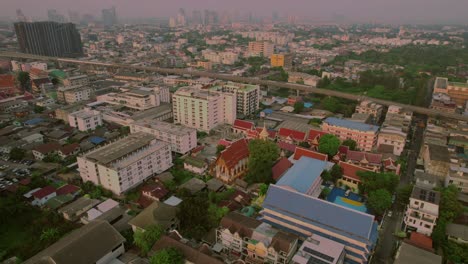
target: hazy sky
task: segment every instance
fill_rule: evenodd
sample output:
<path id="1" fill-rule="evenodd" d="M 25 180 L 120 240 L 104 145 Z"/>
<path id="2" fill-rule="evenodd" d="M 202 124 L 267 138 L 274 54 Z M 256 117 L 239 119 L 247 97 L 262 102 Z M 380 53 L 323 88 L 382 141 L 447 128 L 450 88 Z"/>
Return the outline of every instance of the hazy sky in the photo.
<path id="1" fill-rule="evenodd" d="M 329 19 L 334 15 L 340 15 L 348 19 L 355 21 L 382 22 L 421 22 L 425 23 L 456 22 L 468 24 L 468 0 L 0 0 L 0 16 L 15 17 L 15 9 L 20 8 L 27 17 L 45 18 L 49 8 L 54 8 L 67 15 L 67 10 L 74 10 L 82 13 L 89 13 L 100 17 L 100 10 L 107 7 L 116 6 L 118 16 L 127 18 L 146 17 L 168 17 L 175 14 L 178 8 L 183 7 L 190 13 L 192 9 L 212 9 L 220 11 L 227 10 L 245 12 L 251 11 L 259 15 L 269 15 L 276 10 L 280 14 L 290 14 L 320 20 Z"/>

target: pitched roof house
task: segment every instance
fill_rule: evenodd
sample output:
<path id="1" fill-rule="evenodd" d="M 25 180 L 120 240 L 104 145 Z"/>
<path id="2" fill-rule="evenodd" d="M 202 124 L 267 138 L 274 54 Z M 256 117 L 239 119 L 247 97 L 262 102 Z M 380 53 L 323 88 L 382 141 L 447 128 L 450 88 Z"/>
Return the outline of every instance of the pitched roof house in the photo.
<path id="1" fill-rule="evenodd" d="M 226 183 L 231 183 L 237 179 L 243 177 L 247 171 L 247 165 L 249 156 L 248 141 L 245 139 L 241 139 L 234 142 L 223 151 L 221 153 L 217 159 L 215 163 L 214 170 L 215 177 Z"/>

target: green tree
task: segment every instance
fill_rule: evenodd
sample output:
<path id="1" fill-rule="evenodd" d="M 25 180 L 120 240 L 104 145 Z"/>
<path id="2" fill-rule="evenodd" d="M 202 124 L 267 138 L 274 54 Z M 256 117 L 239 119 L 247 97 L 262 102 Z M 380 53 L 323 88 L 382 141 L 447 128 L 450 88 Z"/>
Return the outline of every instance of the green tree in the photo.
<path id="1" fill-rule="evenodd" d="M 167 248 L 162 250 L 161 250 L 156 253 L 152 256 L 150 258 L 150 264 L 181 264 L 185 263 L 183 254 L 177 249 L 175 248 Z"/>
<path id="2" fill-rule="evenodd" d="M 34 108 L 34 112 L 37 113 L 42 113 L 46 108 L 42 106 L 35 105 Z"/>
<path id="3" fill-rule="evenodd" d="M 272 176 L 272 172 L 271 168 L 273 167 L 274 163 L 279 157 L 279 150 L 278 146 L 274 143 L 270 141 L 258 140 L 251 140 L 248 145 L 249 151 L 248 172 L 245 178 L 247 182 L 252 183 L 269 183 L 273 182 Z"/>
<path id="4" fill-rule="evenodd" d="M 321 175 L 322 180 L 325 182 L 333 181 L 332 180 L 331 172 L 327 170 L 324 170 Z"/>
<path id="5" fill-rule="evenodd" d="M 225 150 L 226 147 L 223 145 L 217 145 L 216 152 L 217 156 L 219 154 L 224 150 Z"/>
<path id="6" fill-rule="evenodd" d="M 259 186 L 259 195 L 262 196 L 266 194 L 268 189 L 269 185 L 264 183 L 261 183 Z"/>
<path id="7" fill-rule="evenodd" d="M 370 171 L 360 171 L 357 173 L 360 178 L 361 182 L 359 185 L 359 189 L 360 193 L 365 194 L 369 194 L 374 191 L 381 189 L 385 189 L 389 193 L 394 193 L 398 185 L 399 181 L 399 177 L 393 173 L 381 173 Z"/>
<path id="8" fill-rule="evenodd" d="M 56 85 L 60 84 L 60 82 L 58 78 L 55 77 L 51 79 L 52 84 L 55 86 L 58 86 Z"/>
<path id="9" fill-rule="evenodd" d="M 387 190 L 383 189 L 381 189 L 370 192 L 367 203 L 368 207 L 375 213 L 378 215 L 382 215 L 385 211 L 386 210 L 391 207 L 392 203 L 392 199 L 391 195 Z"/>
<path id="10" fill-rule="evenodd" d="M 356 141 L 355 141 L 351 139 L 347 139 L 343 141 L 342 145 L 350 147 L 349 148 L 349 149 L 354 151 L 355 150 L 356 150 L 357 145 Z"/>
<path id="11" fill-rule="evenodd" d="M 340 141 L 335 135 L 329 134 L 327 134 L 322 136 L 319 140 L 319 149 L 318 147 L 319 152 L 326 154 L 330 157 L 331 157 L 335 156 L 338 151 L 338 149 L 340 145 Z"/>
<path id="12" fill-rule="evenodd" d="M 60 237 L 60 233 L 58 229 L 54 227 L 50 228 L 43 229 L 43 230 L 40 237 L 40 240 L 45 242 L 47 243 L 55 241 Z"/>
<path id="13" fill-rule="evenodd" d="M 414 186 L 410 184 L 407 185 L 403 186 L 402 186 L 397 189 L 396 202 L 399 207 L 402 208 L 407 207 L 405 206 L 409 203 L 409 199 L 410 197 Z"/>
<path id="14" fill-rule="evenodd" d="M 200 239 L 213 227 L 212 218 L 210 217 L 209 210 L 210 204 L 208 196 L 206 193 L 199 193 L 196 195 L 191 195 L 187 192 L 184 194 L 180 193 L 179 195 L 184 200 L 180 205 L 180 209 L 177 214 L 177 217 L 180 221 L 181 232 L 187 237 L 196 239 Z"/>
<path id="15" fill-rule="evenodd" d="M 432 238 L 434 242 L 435 247 L 445 249 L 449 246 L 447 240 L 445 233 L 447 224 L 451 223 L 453 220 L 463 213 L 463 207 L 461 203 L 457 199 L 459 190 L 454 185 L 450 185 L 446 188 L 439 188 L 436 190 L 440 192 L 439 215 L 436 225 L 432 233 Z"/>
<path id="16" fill-rule="evenodd" d="M 301 142 L 300 141 L 299 146 L 305 148 L 310 148 L 311 146 L 308 142 L 304 141 L 305 142 Z"/>
<path id="17" fill-rule="evenodd" d="M 343 174 L 343 169 L 338 164 L 334 164 L 331 169 L 330 173 L 331 179 L 335 184 L 336 182 L 336 181 L 342 178 Z"/>
<path id="18" fill-rule="evenodd" d="M 321 106 L 326 110 L 334 113 L 338 112 L 341 108 L 341 105 L 338 99 L 334 97 L 327 97 L 321 101 Z"/>
<path id="19" fill-rule="evenodd" d="M 157 242 L 163 234 L 164 232 L 163 228 L 159 225 L 152 225 L 148 227 L 143 231 L 141 230 L 136 230 L 133 237 L 134 239 L 134 244 L 138 247 L 139 247 L 143 255 L 146 255 L 151 249 L 155 242 Z"/>
<path id="20" fill-rule="evenodd" d="M 18 71 L 17 78 L 16 76 L 18 82 L 20 85 L 20 86 L 24 91 L 29 90 L 30 80 L 30 76 L 28 72 L 20 71 L 19 73 Z"/>
<path id="21" fill-rule="evenodd" d="M 9 155 L 10 159 L 17 160 L 22 160 L 25 156 L 25 150 L 22 149 L 17 147 L 15 147 L 11 149 Z"/>
<path id="22" fill-rule="evenodd" d="M 294 113 L 301 113 L 304 109 L 304 103 L 302 102 L 296 102 L 294 105 Z"/>

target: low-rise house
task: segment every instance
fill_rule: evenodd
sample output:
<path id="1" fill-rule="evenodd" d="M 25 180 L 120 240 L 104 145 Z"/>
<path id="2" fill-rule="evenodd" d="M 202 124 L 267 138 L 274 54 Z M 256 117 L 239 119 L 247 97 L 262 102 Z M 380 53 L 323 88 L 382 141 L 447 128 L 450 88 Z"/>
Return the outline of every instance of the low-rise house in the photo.
<path id="1" fill-rule="evenodd" d="M 57 196 L 66 195 L 72 195 L 70 196 L 75 197 L 81 192 L 81 188 L 75 185 L 67 184 L 66 184 L 57 189 L 56 192 Z"/>
<path id="2" fill-rule="evenodd" d="M 37 191 L 31 194 L 34 199 L 32 202 L 32 205 L 38 206 L 42 206 L 50 199 L 56 196 L 56 188 L 55 188 L 51 186 L 46 186 Z"/>
<path id="3" fill-rule="evenodd" d="M 309 132 L 307 141 L 310 145 L 315 147 L 318 148 L 320 139 L 323 135 L 328 134 L 324 132 L 319 130 L 313 129 L 312 128 Z"/>
<path id="4" fill-rule="evenodd" d="M 189 156 L 188 157 L 184 159 L 184 169 L 197 174 L 201 175 L 205 173 L 208 168 L 208 166 L 207 162 L 203 159 L 195 157 Z"/>
<path id="5" fill-rule="evenodd" d="M 57 151 L 61 149 L 61 145 L 55 142 L 51 142 L 49 143 L 43 144 L 36 147 L 32 150 L 33 155 L 36 160 L 41 160 L 45 158 L 48 155 L 57 153 Z"/>
<path id="6" fill-rule="evenodd" d="M 468 226 L 459 224 L 449 223 L 446 228 L 446 234 L 448 237 L 448 239 L 458 243 L 468 244 Z"/>
<path id="7" fill-rule="evenodd" d="M 58 210 L 58 213 L 63 215 L 63 217 L 67 220 L 71 221 L 75 221 L 78 219 L 91 208 L 100 203 L 100 201 L 95 199 L 91 199 L 86 197 L 80 197 L 80 198 L 64 207 Z"/>
<path id="8" fill-rule="evenodd" d="M 132 230 L 135 232 L 137 230 L 144 230 L 150 226 L 155 225 L 161 225 L 163 229 L 167 232 L 171 230 L 177 229 L 179 225 L 179 221 L 176 216 L 178 208 L 159 201 L 154 201 L 151 205 L 146 208 L 135 217 L 127 223 L 132 226 Z"/>
<path id="9" fill-rule="evenodd" d="M 414 178 L 416 183 L 414 184 L 417 186 L 426 189 L 433 189 L 437 187 L 442 186 L 440 179 L 438 176 L 426 173 L 424 171 L 420 170 L 416 170 L 415 173 Z"/>
<path id="10" fill-rule="evenodd" d="M 162 199 L 166 197 L 166 196 L 169 192 L 164 186 L 164 185 L 158 182 L 154 183 L 150 183 L 143 186 L 140 190 L 140 196 L 138 200 L 138 204 L 144 208 L 145 208 L 149 206 L 155 201 L 162 201 Z"/>
<path id="11" fill-rule="evenodd" d="M 80 148 L 80 144 L 76 143 L 72 143 L 72 144 L 67 145 L 60 148 L 57 152 L 58 155 L 63 159 L 64 159 L 70 156 L 75 155 L 79 153 L 81 149 Z"/>
<path id="12" fill-rule="evenodd" d="M 205 189 L 207 185 L 206 184 L 203 180 L 196 178 L 192 178 L 183 184 L 179 186 L 179 189 L 184 189 L 188 190 L 191 194 L 195 194 Z"/>
<path id="13" fill-rule="evenodd" d="M 236 212 L 231 212 L 221 220 L 220 226 L 217 230 L 216 241 L 222 246 L 224 251 L 232 253 L 249 263 L 264 263 L 285 264 L 290 262 L 298 246 L 298 236 L 293 234 L 278 230 L 267 224 L 253 218 L 248 217 Z"/>
<path id="14" fill-rule="evenodd" d="M 248 147 L 248 143 L 246 139 L 241 139 L 234 142 L 224 150 L 220 154 L 215 163 L 213 170 L 215 177 L 226 183 L 232 183 L 237 179 L 242 177 L 246 174 L 248 166 L 249 151 Z"/>
<path id="15" fill-rule="evenodd" d="M 188 243 L 184 243 L 182 237 L 175 232 L 172 232 L 168 235 L 164 235 L 154 244 L 151 251 L 156 253 L 162 250 L 170 248 L 174 248 L 178 250 L 184 257 L 185 263 L 202 264 L 223 264 L 224 262 L 221 257 L 216 258 L 213 254 L 209 247 L 203 244 L 198 248 L 191 247 Z"/>
<path id="16" fill-rule="evenodd" d="M 81 218 L 81 222 L 84 224 L 88 224 L 89 222 L 99 218 L 100 216 L 109 211 L 117 207 L 119 207 L 119 203 L 114 200 L 109 198 L 103 202 L 88 210 L 85 215 Z"/>
<path id="17" fill-rule="evenodd" d="M 48 140 L 52 142 L 55 142 L 61 144 L 65 144 L 70 135 L 70 133 L 62 130 L 53 130 L 53 131 L 46 134 L 45 135 Z"/>
<path id="18" fill-rule="evenodd" d="M 381 171 L 382 167 L 382 154 L 373 153 L 358 151 L 354 151 L 350 150 L 347 152 L 346 161 L 348 162 L 373 171 Z"/>
<path id="19" fill-rule="evenodd" d="M 125 252 L 124 244 L 125 238 L 106 221 L 94 221 L 89 224 L 82 227 L 72 232 L 23 263 L 28 264 L 43 264 L 47 263 L 62 264 L 97 263 L 103 264 L 108 263 L 112 263 Z"/>
<path id="20" fill-rule="evenodd" d="M 437 219 L 439 214 L 440 193 L 429 189 L 425 189 L 415 186 L 410 197 L 410 201 L 407 207 L 405 215 L 404 221 L 408 229 L 415 230 L 420 233 L 430 236 L 436 224 Z"/>
<path id="21" fill-rule="evenodd" d="M 304 241 L 299 249 L 292 259 L 292 263 L 297 264 L 309 264 L 313 263 L 332 264 L 343 264 L 345 255 L 344 245 L 323 237 L 314 234 L 308 238 Z"/>
<path id="22" fill-rule="evenodd" d="M 450 158 L 449 160 L 450 155 L 448 150 L 446 146 L 442 146 L 430 144 L 424 146 L 423 155 L 423 160 L 424 164 L 425 172 L 438 176 L 442 180 L 444 180 L 448 173 L 450 168 Z"/>
<path id="23" fill-rule="evenodd" d="M 403 242 L 396 254 L 394 264 L 409 264 L 407 263 L 416 264 L 442 264 L 442 257 L 426 250 L 417 247 L 407 243 Z"/>

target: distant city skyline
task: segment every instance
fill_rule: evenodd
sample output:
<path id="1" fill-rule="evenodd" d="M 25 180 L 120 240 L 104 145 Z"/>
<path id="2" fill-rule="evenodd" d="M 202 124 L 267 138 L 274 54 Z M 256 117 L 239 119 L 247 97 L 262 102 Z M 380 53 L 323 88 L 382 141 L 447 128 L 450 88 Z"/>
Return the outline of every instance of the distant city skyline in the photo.
<path id="1" fill-rule="evenodd" d="M 118 18 L 135 18 L 168 17 L 176 15 L 180 7 L 188 11 L 209 9 L 219 11 L 237 11 L 241 13 L 252 12 L 255 16 L 271 17 L 274 11 L 281 16 L 292 15 L 313 20 L 330 20 L 338 18 L 345 22 L 407 23 L 459 23 L 468 24 L 466 13 L 468 9 L 468 1 L 456 0 L 394 0 L 390 1 L 362 0 L 301 0 L 285 1 L 281 0 L 255 1 L 239 0 L 235 1 L 219 0 L 199 0 L 195 1 L 183 0 L 164 1 L 144 0 L 129 1 L 121 0 L 102 0 L 98 1 L 90 0 L 73 1 L 69 0 L 42 0 L 38 1 L 28 0 L 3 0 L 0 6 L 0 17 L 7 17 L 14 19 L 16 15 L 16 9 L 20 8 L 26 17 L 30 17 L 34 19 L 47 19 L 47 9 L 55 9 L 68 18 L 69 11 L 78 12 L 82 15 L 90 13 L 101 20 L 101 10 L 116 6 Z"/>

